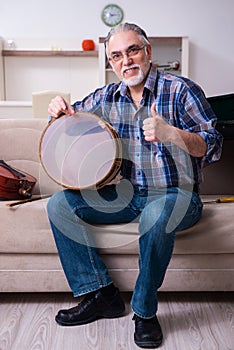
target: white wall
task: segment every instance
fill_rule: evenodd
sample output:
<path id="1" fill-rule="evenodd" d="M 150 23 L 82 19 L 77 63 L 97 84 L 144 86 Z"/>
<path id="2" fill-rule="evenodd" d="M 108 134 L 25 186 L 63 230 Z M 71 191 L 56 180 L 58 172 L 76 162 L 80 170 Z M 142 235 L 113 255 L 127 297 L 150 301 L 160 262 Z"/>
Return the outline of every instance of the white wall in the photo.
<path id="1" fill-rule="evenodd" d="M 143 27 L 149 36 L 165 35 L 170 36 L 184 35 L 189 36 L 190 46 L 189 77 L 201 85 L 208 96 L 234 92 L 234 0 L 144 0 L 140 3 L 135 0 L 115 0 L 111 1 L 105 0 L 20 0 L 0 0 L 0 34 L 5 40 L 10 39 L 14 40 L 18 48 L 30 47 L 37 48 L 49 48 L 54 45 L 64 48 L 81 48 L 81 41 L 85 38 L 92 38 L 97 42 L 99 36 L 105 36 L 109 29 L 101 21 L 100 14 L 103 7 L 110 2 L 115 2 L 123 7 L 125 15 L 124 21 L 134 22 Z"/>

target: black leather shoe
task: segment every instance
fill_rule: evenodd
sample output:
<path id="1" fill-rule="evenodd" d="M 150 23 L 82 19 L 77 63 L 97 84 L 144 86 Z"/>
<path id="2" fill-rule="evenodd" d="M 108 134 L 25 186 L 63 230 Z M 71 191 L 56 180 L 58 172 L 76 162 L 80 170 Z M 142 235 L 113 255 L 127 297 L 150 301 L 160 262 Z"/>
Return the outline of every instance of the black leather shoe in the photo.
<path id="1" fill-rule="evenodd" d="M 81 325 L 89 323 L 101 318 L 113 318 L 122 316 L 124 314 L 125 308 L 124 302 L 122 300 L 118 288 L 112 296 L 104 297 L 100 290 L 89 294 L 76 306 L 70 309 L 66 310 L 60 310 L 56 316 L 55 319 L 58 324 L 65 326 L 70 326 Z"/>
<path id="2" fill-rule="evenodd" d="M 134 340 L 137 346 L 141 347 L 142 348 L 156 348 L 160 346 L 162 342 L 163 336 L 162 332 L 161 327 L 156 316 L 152 318 L 148 319 L 144 319 L 137 316 L 138 315 L 133 315 L 133 320 L 135 320 L 135 327 Z"/>

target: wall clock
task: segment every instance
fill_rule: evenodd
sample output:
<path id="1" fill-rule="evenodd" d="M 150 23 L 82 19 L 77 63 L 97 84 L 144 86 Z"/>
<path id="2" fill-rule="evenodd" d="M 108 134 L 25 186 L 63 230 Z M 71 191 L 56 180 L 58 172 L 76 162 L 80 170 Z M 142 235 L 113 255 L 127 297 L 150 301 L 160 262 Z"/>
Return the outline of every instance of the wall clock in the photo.
<path id="1" fill-rule="evenodd" d="M 115 4 L 107 4 L 103 9 L 101 15 L 102 20 L 107 26 L 112 27 L 113 27 L 121 23 L 123 19 L 124 15 L 123 11 L 121 7 Z"/>

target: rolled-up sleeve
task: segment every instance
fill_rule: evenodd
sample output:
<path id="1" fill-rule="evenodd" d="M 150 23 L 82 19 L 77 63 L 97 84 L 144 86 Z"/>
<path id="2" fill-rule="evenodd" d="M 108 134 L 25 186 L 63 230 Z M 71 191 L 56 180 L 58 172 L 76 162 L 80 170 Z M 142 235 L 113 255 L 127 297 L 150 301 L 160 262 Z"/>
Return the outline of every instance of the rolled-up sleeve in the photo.
<path id="1" fill-rule="evenodd" d="M 186 88 L 181 101 L 181 113 L 183 114 L 181 119 L 182 121 L 183 129 L 191 132 L 196 133 L 201 136 L 206 143 L 207 149 L 205 156 L 201 160 L 203 166 L 204 166 L 220 159 L 222 148 L 223 138 L 221 134 L 219 133 L 215 127 L 217 122 L 217 118 L 206 98 L 204 93 L 200 87 L 196 84 L 190 84 L 192 85 Z"/>
<path id="2" fill-rule="evenodd" d="M 221 156 L 223 139 L 220 133 L 214 128 L 213 129 L 205 131 L 201 131 L 197 133 L 203 138 L 206 143 L 207 147 L 207 150 L 205 155 L 202 159 L 202 163 L 204 166 L 220 159 Z"/>

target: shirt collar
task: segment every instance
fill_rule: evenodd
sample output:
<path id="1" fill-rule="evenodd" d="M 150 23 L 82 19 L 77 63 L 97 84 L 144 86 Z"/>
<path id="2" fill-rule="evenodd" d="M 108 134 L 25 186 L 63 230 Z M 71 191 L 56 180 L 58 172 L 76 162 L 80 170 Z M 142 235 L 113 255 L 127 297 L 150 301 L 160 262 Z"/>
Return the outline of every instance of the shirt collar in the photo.
<path id="1" fill-rule="evenodd" d="M 144 88 L 148 89 L 152 94 L 154 91 L 157 78 L 158 73 L 157 68 L 154 64 L 151 64 L 151 67 L 146 80 Z"/>

